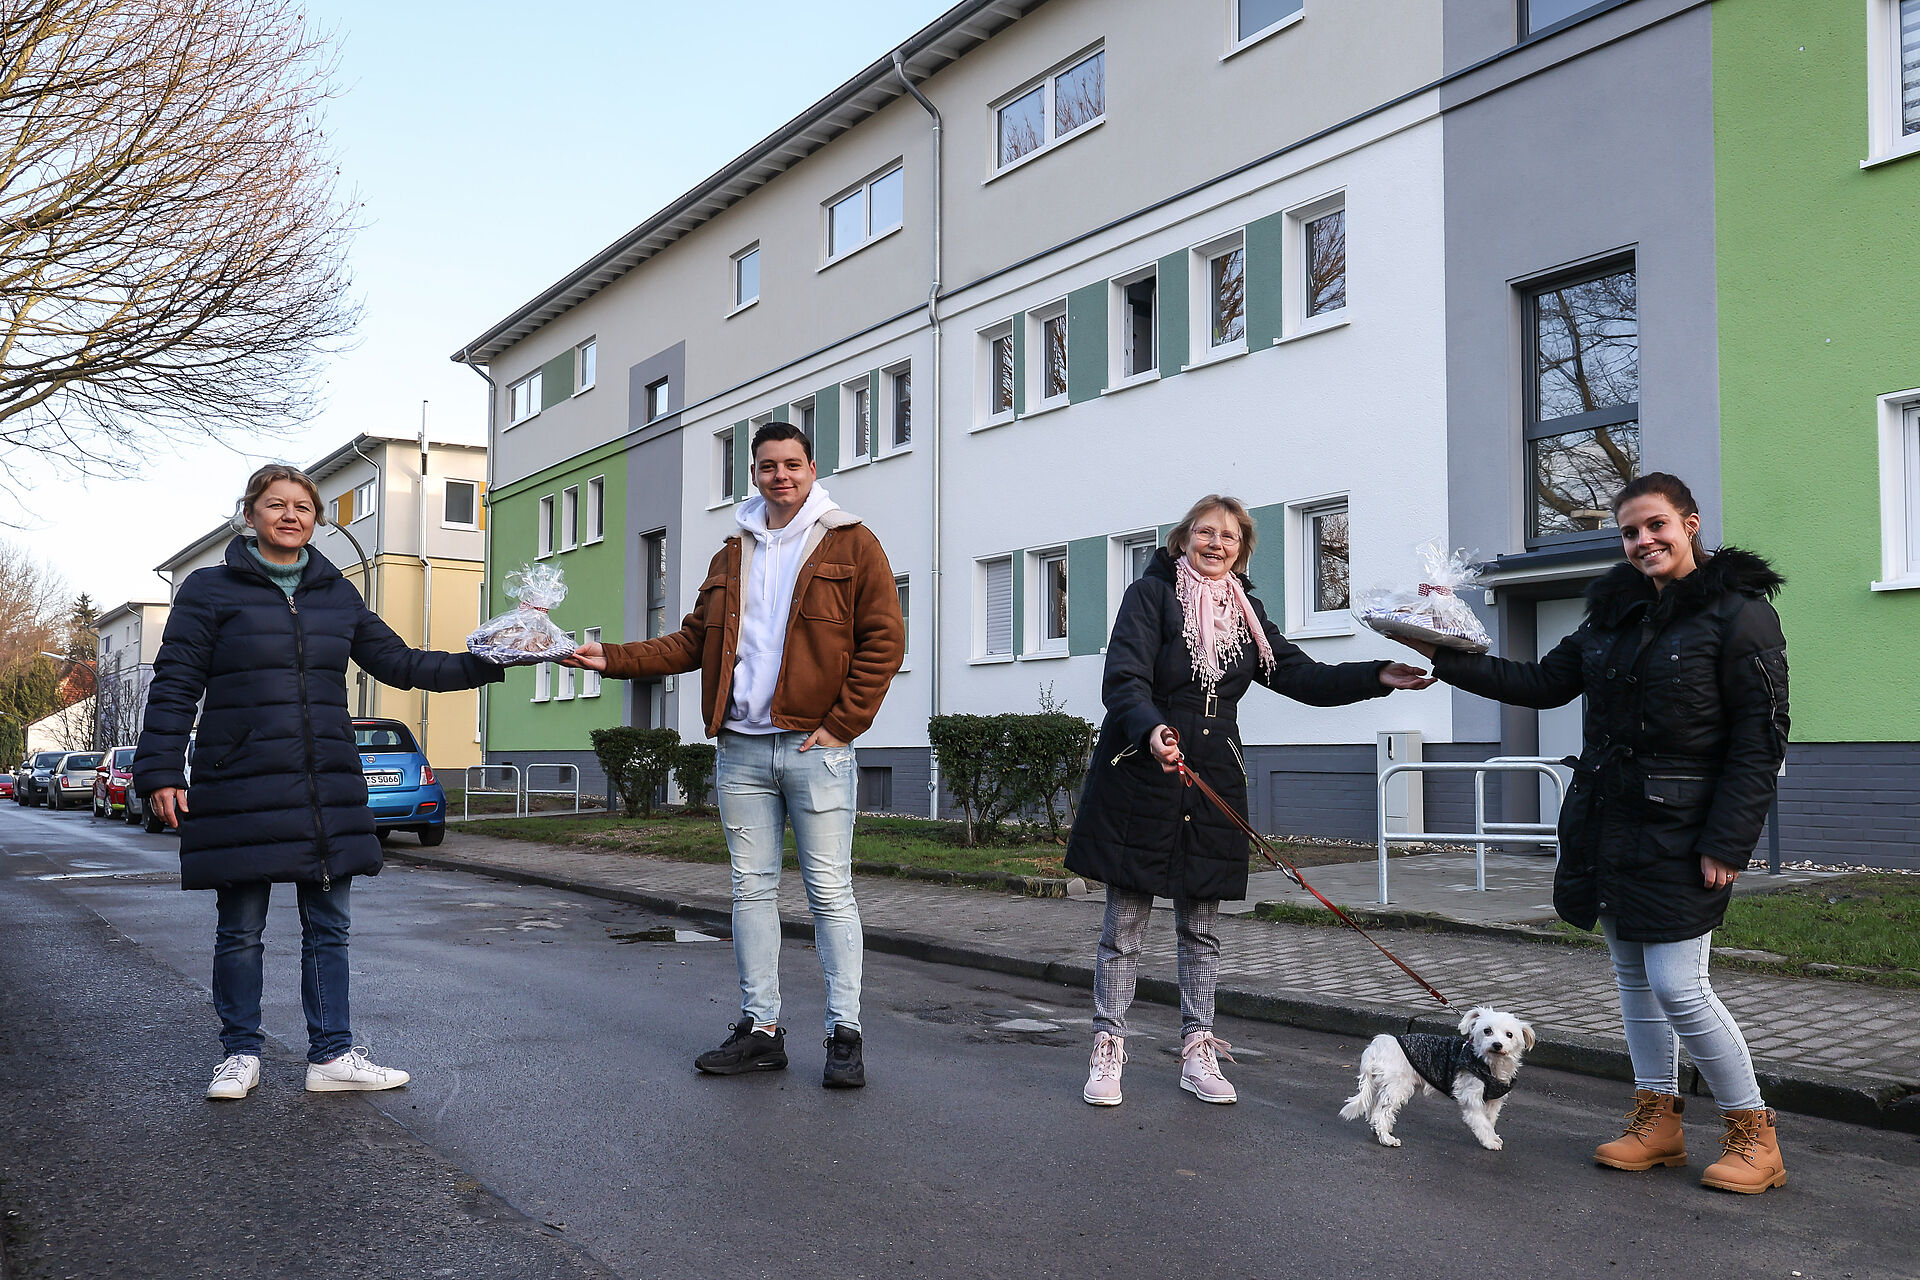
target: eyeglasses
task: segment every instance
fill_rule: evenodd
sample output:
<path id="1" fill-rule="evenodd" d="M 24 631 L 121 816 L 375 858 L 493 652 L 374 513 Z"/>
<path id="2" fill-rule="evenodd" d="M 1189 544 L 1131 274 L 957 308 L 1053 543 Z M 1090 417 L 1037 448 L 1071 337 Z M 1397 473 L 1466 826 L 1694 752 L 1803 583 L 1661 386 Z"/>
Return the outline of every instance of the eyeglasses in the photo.
<path id="1" fill-rule="evenodd" d="M 1242 540 L 1241 535 L 1235 532 L 1220 531 L 1202 526 L 1191 530 L 1191 537 L 1196 541 L 1218 543 L 1225 546 L 1238 546 Z"/>

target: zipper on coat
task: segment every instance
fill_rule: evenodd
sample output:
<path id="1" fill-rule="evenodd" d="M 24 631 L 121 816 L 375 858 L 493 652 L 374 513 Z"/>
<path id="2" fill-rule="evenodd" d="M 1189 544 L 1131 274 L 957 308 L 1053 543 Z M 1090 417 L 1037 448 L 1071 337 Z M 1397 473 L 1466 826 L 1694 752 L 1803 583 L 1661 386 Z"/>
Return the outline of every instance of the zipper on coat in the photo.
<path id="1" fill-rule="evenodd" d="M 1230 735 L 1227 742 L 1236 759 L 1243 777 L 1243 781 L 1249 793 L 1251 793 L 1251 779 L 1240 748 Z"/>
<path id="2" fill-rule="evenodd" d="M 1756 653 L 1750 657 L 1762 676 L 1767 689 L 1769 700 L 1769 719 L 1774 731 L 1776 744 L 1784 761 L 1787 746 L 1786 737 L 1779 726 L 1777 689 L 1765 664 L 1760 655 Z"/>
<path id="3" fill-rule="evenodd" d="M 1124 759 L 1134 754 L 1139 750 L 1136 744 L 1128 747 L 1113 757 L 1110 764 L 1116 766 Z"/>
<path id="4" fill-rule="evenodd" d="M 304 628 L 295 602 L 290 595 L 288 601 L 296 643 L 297 669 L 301 687 L 300 697 L 309 802 L 315 824 L 316 848 L 321 870 L 321 887 L 323 892 L 330 892 L 331 880 L 327 864 L 326 843 L 321 811 L 318 801 L 311 712 L 308 694 L 308 675 L 304 644 Z"/>

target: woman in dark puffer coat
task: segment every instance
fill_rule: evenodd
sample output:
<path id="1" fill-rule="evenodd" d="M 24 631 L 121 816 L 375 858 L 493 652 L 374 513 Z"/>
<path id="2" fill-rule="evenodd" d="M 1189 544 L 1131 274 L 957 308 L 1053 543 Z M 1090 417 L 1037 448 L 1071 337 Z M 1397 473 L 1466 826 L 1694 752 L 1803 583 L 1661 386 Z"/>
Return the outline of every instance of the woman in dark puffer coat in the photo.
<path id="1" fill-rule="evenodd" d="M 312 480 L 289 466 L 262 467 L 250 480 L 240 513 L 253 535 L 233 538 L 222 566 L 198 570 L 178 589 L 158 654 L 133 770 L 135 790 L 181 835 L 182 888 L 216 890 L 218 902 L 213 988 L 226 1056 L 207 1092 L 210 1098 L 243 1098 L 259 1080 L 263 932 L 272 882 L 295 883 L 302 926 L 302 991 L 310 1042 L 306 1088 L 311 1091 L 384 1089 L 406 1083 L 407 1073 L 375 1066 L 354 1046 L 349 1017 L 347 944 L 351 877 L 378 874 L 382 860 L 348 708 L 345 673 L 349 659 L 387 686 L 441 691 L 470 688 L 502 679 L 502 669 L 473 656 L 412 650 L 366 607 L 359 593 L 309 542 L 318 519 L 319 497 Z M 187 790 L 186 751 L 198 715 L 191 790 Z"/>
<path id="2" fill-rule="evenodd" d="M 1106 915 L 1096 956 L 1095 1043 L 1083 1099 L 1094 1106 L 1120 1104 L 1126 1013 L 1134 993 L 1138 959 L 1155 895 L 1174 901 L 1183 1030 L 1181 1086 L 1205 1102 L 1232 1103 L 1237 1096 L 1217 1064 L 1228 1045 L 1211 1034 L 1220 943 L 1212 930 L 1220 901 L 1245 897 L 1251 848 L 1244 834 L 1176 773 L 1181 759 L 1241 815 L 1247 814 L 1246 781 L 1237 726 L 1237 703 L 1256 681 L 1298 701 L 1321 706 L 1341 705 L 1433 683 L 1421 669 L 1391 662 L 1316 663 L 1285 639 L 1264 612 L 1243 572 L 1253 553 L 1257 531 L 1247 509 L 1235 499 L 1211 494 L 1195 504 L 1121 602 L 1107 650 L 1102 698 L 1107 709 L 1065 857 L 1069 869 L 1106 885 Z"/>
<path id="3" fill-rule="evenodd" d="M 1463 689 L 1517 705 L 1548 709 L 1586 695 L 1585 740 L 1560 817 L 1561 853 L 1554 892 L 1557 913 L 1581 929 L 1601 925 L 1610 947 L 1637 1088 L 1625 1134 L 1595 1150 L 1599 1164 L 1635 1171 L 1686 1163 L 1678 1080 L 1678 1051 L 1683 1042 L 1725 1115 L 1724 1155 L 1703 1174 L 1704 1185 L 1753 1194 L 1785 1182 L 1772 1111 L 1765 1107 L 1745 1039 L 1706 979 L 1711 935 L 1723 920 L 1736 876 L 1748 865 L 1773 797 L 1788 735 L 1786 644 L 1771 598 L 1783 581 L 1759 556 L 1727 546 L 1710 556 L 1698 542 L 1699 512 L 1688 487 L 1672 474 L 1649 473 L 1624 488 L 1612 504 L 1627 560 L 1592 585 L 1585 622 L 1536 664 L 1413 645 L 1433 658 L 1438 677 Z"/>

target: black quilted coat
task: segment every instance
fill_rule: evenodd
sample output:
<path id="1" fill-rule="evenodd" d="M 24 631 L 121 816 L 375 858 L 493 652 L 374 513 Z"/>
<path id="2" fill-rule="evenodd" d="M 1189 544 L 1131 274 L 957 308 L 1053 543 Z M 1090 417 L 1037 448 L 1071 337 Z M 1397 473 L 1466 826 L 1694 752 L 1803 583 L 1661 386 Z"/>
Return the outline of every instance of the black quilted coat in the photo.
<path id="1" fill-rule="evenodd" d="M 1763 558 L 1726 546 L 1685 578 L 1656 593 L 1650 580 L 1629 564 L 1618 565 L 1589 588 L 1584 623 L 1537 663 L 1520 663 L 1443 649 L 1435 656 L 1435 674 L 1462 689 L 1517 705 L 1548 709 L 1586 695 L 1584 743 L 1560 817 L 1561 852 L 1554 897 L 1557 913 L 1580 928 L 1592 928 L 1600 915 L 1614 915 L 1621 938 L 1664 943 L 1697 938 L 1720 925 L 1732 890 L 1705 888 L 1699 858 L 1706 855 L 1740 870 L 1747 866 L 1767 816 L 1788 736 L 1788 676 L 1781 622 L 1768 600 L 1784 583 Z"/>
<path id="2" fill-rule="evenodd" d="M 1192 670 L 1192 657 L 1183 635 L 1183 614 L 1175 589 L 1175 561 L 1164 547 L 1123 597 L 1108 646 L 1103 686 L 1106 714 L 1073 825 L 1065 865 L 1075 873 L 1114 887 L 1170 898 L 1236 900 L 1246 895 L 1250 841 L 1198 791 L 1163 770 L 1148 748 L 1147 735 L 1163 722 L 1178 732 L 1186 762 L 1244 817 L 1247 812 L 1247 782 L 1237 723 L 1237 703 L 1256 679 L 1288 697 L 1316 706 L 1344 705 L 1391 692 L 1377 679 L 1385 662 L 1317 664 L 1284 638 L 1250 595 L 1277 662 L 1271 676 L 1261 671 L 1258 652 L 1251 644 L 1223 675 L 1212 708 Z"/>
<path id="3" fill-rule="evenodd" d="M 348 709 L 346 674 L 349 659 L 387 686 L 441 691 L 470 688 L 502 679 L 502 669 L 475 656 L 412 650 L 364 604 L 359 592 L 315 549 L 292 599 L 268 579 L 237 536 L 227 547 L 224 565 L 196 570 L 177 592 L 156 659 L 146 715 L 133 766 L 134 786 L 143 798 L 159 788 L 187 786 L 183 757 L 199 711 L 188 812 L 180 820 L 182 888 L 214 888 L 249 881 L 320 881 L 379 872 L 382 861 Z"/>

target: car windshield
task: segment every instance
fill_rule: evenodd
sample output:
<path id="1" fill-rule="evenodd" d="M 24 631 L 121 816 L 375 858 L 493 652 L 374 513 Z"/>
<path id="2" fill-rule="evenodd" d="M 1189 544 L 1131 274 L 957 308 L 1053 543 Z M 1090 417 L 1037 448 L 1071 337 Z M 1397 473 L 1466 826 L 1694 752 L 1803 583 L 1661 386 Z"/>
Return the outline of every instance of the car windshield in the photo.
<path id="1" fill-rule="evenodd" d="M 103 756 L 98 753 L 69 756 L 63 768 L 69 772 L 82 770 L 97 767 Z"/>
<path id="2" fill-rule="evenodd" d="M 60 760 L 62 753 L 58 752 L 45 752 L 34 757 L 33 764 L 35 768 L 51 768 Z"/>
<path id="3" fill-rule="evenodd" d="M 134 758 L 135 748 L 126 747 L 114 750 L 112 761 L 113 767 L 120 769 L 129 768 Z"/>
<path id="4" fill-rule="evenodd" d="M 407 727 L 394 722 L 375 722 L 371 723 L 356 723 L 354 727 L 357 746 L 364 751 L 387 752 L 416 752 L 417 748 L 413 737 Z"/>

